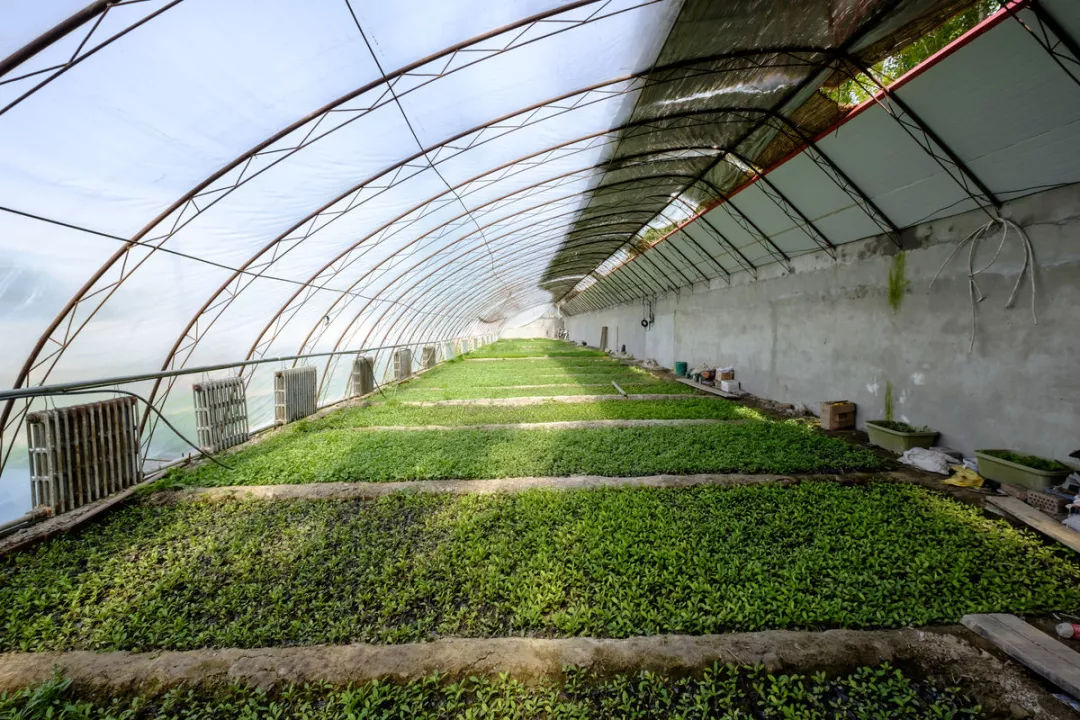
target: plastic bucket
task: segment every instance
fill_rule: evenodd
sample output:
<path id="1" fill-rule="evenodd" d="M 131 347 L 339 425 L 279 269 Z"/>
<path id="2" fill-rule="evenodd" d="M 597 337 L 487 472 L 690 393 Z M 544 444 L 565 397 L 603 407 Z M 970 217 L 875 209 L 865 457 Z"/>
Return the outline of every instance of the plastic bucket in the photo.
<path id="1" fill-rule="evenodd" d="M 681 377 L 685 377 L 687 373 L 688 367 L 686 362 L 682 361 L 676 361 L 675 363 L 674 370 L 676 375 Z"/>

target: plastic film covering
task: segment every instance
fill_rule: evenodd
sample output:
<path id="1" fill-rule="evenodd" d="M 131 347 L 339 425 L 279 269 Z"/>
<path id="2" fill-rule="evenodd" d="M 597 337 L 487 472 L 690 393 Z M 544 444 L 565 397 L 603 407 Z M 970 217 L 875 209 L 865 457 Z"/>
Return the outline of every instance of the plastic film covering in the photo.
<path id="1" fill-rule="evenodd" d="M 995 11 L 983 4 L 977 13 L 984 18 L 941 51 L 885 89 L 863 74 L 856 81 L 871 99 L 844 114 L 820 91 L 792 110 L 770 113 L 772 136 L 755 157 L 749 150 L 726 152 L 696 187 L 715 196 L 697 206 L 679 194 L 645 228 L 618 248 L 592 272 L 567 274 L 576 284 L 559 305 L 564 313 L 573 314 L 648 297 L 699 282 L 728 281 L 733 273 L 745 271 L 755 278 L 760 267 L 774 263 L 787 267 L 800 255 L 821 252 L 834 254 L 837 246 L 876 235 L 900 245 L 900 230 L 948 215 L 980 209 L 992 218 L 1002 201 L 1080 181 L 1080 31 L 1080 6 L 1065 0 L 1046 0 L 1040 3 L 1015 2 Z M 957 9 L 948 6 L 921 15 L 910 6 L 895 16 L 902 27 L 890 37 L 879 26 L 845 52 L 826 86 L 849 80 L 885 48 L 882 36 L 905 42 Z"/>
<path id="2" fill-rule="evenodd" d="M 496 332 L 506 319 L 559 298 L 643 230 L 686 218 L 747 176 L 746 167 L 786 151 L 837 114 L 815 91 L 835 78 L 846 51 L 867 62 L 960 4 L 949 0 L 833 0 L 817 2 L 669 0 L 544 0 L 366 3 L 349 0 L 126 0 L 40 3 L 17 0 L 4 6 L 0 32 L 0 296 L 0 371 L 11 388 L 407 343 L 415 346 Z M 47 407 L 41 399 L 0 405 L 0 520 L 28 509 L 26 451 L 19 431 L 27 412 Z M 738 271 L 742 262 L 724 242 L 698 234 L 699 249 L 667 251 L 639 281 L 664 289 L 693 277 L 700 257 L 717 273 Z M 211 377 L 182 375 L 129 384 L 188 435 L 195 432 L 190 386 Z M 273 364 L 249 364 L 216 374 L 244 378 L 253 428 L 273 420 Z M 145 407 L 140 416 L 143 461 L 169 460 L 187 450 Z M 316 357 L 319 402 L 345 395 L 353 355 Z M 373 353 L 377 379 L 392 370 L 391 353 Z"/>
<path id="3" fill-rule="evenodd" d="M 954 13 L 966 3 L 957 2 L 848 0 L 839 2 L 774 3 L 767 0 L 741 0 L 719 3 L 692 0 L 684 4 L 632 113 L 634 128 L 647 125 L 652 131 L 647 134 L 623 129 L 596 187 L 603 192 L 584 209 L 542 282 L 559 299 L 575 287 L 581 274 L 594 269 L 593 252 L 608 256 L 631 246 L 642 225 L 613 233 L 607 224 L 597 227 L 596 218 L 610 219 L 610 205 L 650 214 L 655 227 L 669 227 L 687 217 L 686 205 L 695 208 L 713 203 L 747 178 L 747 166 L 764 167 L 800 146 L 803 137 L 810 137 L 839 118 L 840 109 L 817 90 L 824 84 L 837 81 L 864 63 L 870 63 Z M 676 195 L 684 207 L 671 200 Z"/>

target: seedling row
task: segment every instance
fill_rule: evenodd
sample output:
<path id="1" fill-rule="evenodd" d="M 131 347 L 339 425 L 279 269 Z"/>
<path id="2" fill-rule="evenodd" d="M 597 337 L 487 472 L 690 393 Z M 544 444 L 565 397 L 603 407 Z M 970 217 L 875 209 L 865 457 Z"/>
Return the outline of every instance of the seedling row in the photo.
<path id="1" fill-rule="evenodd" d="M 1036 613 L 1080 607 L 1080 572 L 1070 557 L 999 520 L 984 519 L 977 510 L 908 484 L 878 483 L 861 488 L 809 481 L 795 486 L 672 489 L 536 490 L 519 494 L 454 496 L 396 493 L 374 501 L 204 501 L 165 506 L 143 503 L 118 511 L 90 529 L 54 540 L 0 562 L 0 650 L 203 648 L 418 641 L 439 637 L 574 636 L 622 637 L 671 633 L 694 634 L 777 628 L 892 627 L 956 622 L 968 612 Z"/>

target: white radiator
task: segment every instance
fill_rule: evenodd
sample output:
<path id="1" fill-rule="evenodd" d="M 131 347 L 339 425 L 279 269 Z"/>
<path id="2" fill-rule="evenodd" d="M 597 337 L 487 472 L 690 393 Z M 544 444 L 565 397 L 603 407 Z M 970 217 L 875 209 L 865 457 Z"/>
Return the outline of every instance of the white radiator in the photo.
<path id="1" fill-rule="evenodd" d="M 350 375 L 348 391 L 346 395 L 349 397 L 366 395 L 374 391 L 375 387 L 374 374 L 374 365 L 373 361 L 370 357 L 360 356 L 354 359 Z"/>
<path id="2" fill-rule="evenodd" d="M 316 409 L 316 368 L 312 366 L 301 366 L 277 371 L 274 375 L 275 403 L 275 424 L 285 424 L 314 413 Z"/>
<path id="3" fill-rule="evenodd" d="M 248 416 L 243 378 L 239 376 L 193 384 L 193 388 L 197 436 L 199 445 L 205 452 L 214 453 L 246 442 L 249 438 Z"/>
<path id="4" fill-rule="evenodd" d="M 139 456 L 140 444 L 135 413 L 136 399 L 130 396 L 105 401 L 31 413 L 26 417 L 33 507 L 46 506 L 56 513 L 69 511 L 137 484 L 142 478 Z"/>
<path id="5" fill-rule="evenodd" d="M 423 347 L 421 364 L 423 369 L 429 369 L 435 366 L 437 359 L 436 347 L 433 345 L 428 345 Z"/>
<path id="6" fill-rule="evenodd" d="M 393 366 L 395 379 L 402 380 L 408 377 L 412 374 L 412 351 L 408 348 L 400 348 L 394 354 L 394 362 Z"/>

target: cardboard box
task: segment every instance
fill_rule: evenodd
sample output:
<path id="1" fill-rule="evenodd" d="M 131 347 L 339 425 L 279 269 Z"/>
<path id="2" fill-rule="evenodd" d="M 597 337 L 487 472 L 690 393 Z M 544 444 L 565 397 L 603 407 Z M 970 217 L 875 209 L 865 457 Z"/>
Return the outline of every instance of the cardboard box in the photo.
<path id="1" fill-rule="evenodd" d="M 721 380 L 721 390 L 728 393 L 739 394 L 741 393 L 740 382 L 733 380 Z"/>
<path id="2" fill-rule="evenodd" d="M 854 428 L 855 424 L 856 405 L 848 401 L 828 401 L 821 404 L 820 423 L 821 428 L 827 430 L 838 430 Z"/>
<path id="3" fill-rule="evenodd" d="M 734 380 L 734 368 L 718 368 L 716 371 L 718 380 Z"/>

